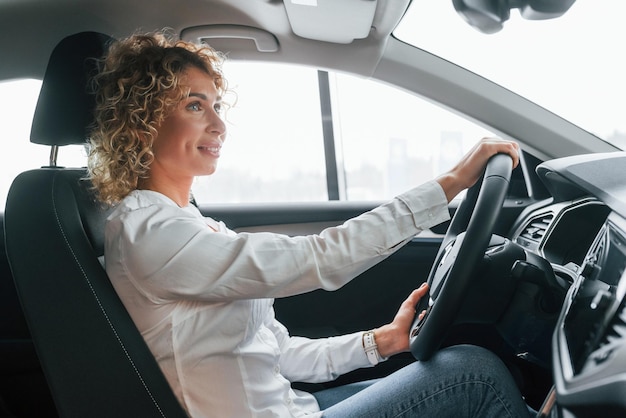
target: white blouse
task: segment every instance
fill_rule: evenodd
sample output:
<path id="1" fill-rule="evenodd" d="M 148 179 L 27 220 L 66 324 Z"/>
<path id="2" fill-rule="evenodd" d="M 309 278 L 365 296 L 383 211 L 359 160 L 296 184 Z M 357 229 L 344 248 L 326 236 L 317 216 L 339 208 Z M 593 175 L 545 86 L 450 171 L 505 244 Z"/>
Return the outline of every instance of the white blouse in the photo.
<path id="1" fill-rule="evenodd" d="M 143 190 L 130 193 L 108 219 L 105 234 L 105 254 L 106 270 L 117 292 L 159 364 L 178 399 L 191 417 L 287 417 L 320 416 L 319 407 L 312 395 L 291 389 L 291 382 L 324 382 L 357 368 L 370 366 L 362 346 L 361 333 L 321 339 L 310 339 L 292 336 L 274 317 L 273 298 L 290 296 L 318 289 L 335 290 L 397 250 L 419 232 L 449 219 L 446 196 L 437 182 L 433 181 L 412 190 L 373 210 L 317 235 L 294 237 L 271 233 L 234 233 L 222 223 L 205 217 L 192 205 L 180 209 L 172 200 L 157 192 Z"/>

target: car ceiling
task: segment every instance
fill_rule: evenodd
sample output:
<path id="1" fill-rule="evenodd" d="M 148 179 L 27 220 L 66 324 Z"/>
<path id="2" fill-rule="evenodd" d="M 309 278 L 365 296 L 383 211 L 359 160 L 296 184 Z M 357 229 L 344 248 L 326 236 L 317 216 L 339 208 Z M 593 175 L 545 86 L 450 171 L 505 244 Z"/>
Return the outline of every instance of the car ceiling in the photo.
<path id="1" fill-rule="evenodd" d="M 304 64 L 313 63 L 321 67 L 332 67 L 337 58 L 345 55 L 346 45 L 341 43 L 327 43 L 323 54 L 319 54 L 319 44 L 296 35 L 282 0 L 180 0 L 174 1 L 152 0 L 0 0 L 0 54 L 5 58 L 0 70 L 0 80 L 16 78 L 41 78 L 51 51 L 59 40 L 68 35 L 82 31 L 99 31 L 115 37 L 122 37 L 137 31 L 149 31 L 170 28 L 178 35 L 185 29 L 199 26 L 232 24 L 265 30 L 277 38 L 280 48 L 276 54 L 257 53 L 250 43 L 228 44 L 230 57 L 237 58 L 237 51 L 244 47 L 247 60 L 258 54 L 259 59 L 278 60 L 288 58 Z M 374 68 L 385 41 L 407 8 L 409 0 L 377 0 L 378 6 L 372 22 L 372 33 L 365 39 L 358 39 L 354 41 L 367 44 L 367 53 L 360 57 L 350 57 L 354 68 Z M 323 21 L 317 26 L 320 36 L 330 31 Z M 211 43 L 216 49 L 220 49 L 218 39 Z M 316 25 L 309 25 L 306 29 L 315 31 Z M 362 3 L 373 3 L 369 1 L 358 0 Z M 11 53 L 17 49 L 21 54 Z M 347 0 L 325 0 L 330 2 Z M 344 30 L 339 25 L 336 30 Z"/>
<path id="2" fill-rule="evenodd" d="M 545 159 L 590 152 L 608 152 L 617 150 L 598 138 L 506 90 L 459 67 L 454 66 L 435 56 L 407 45 L 389 36 L 408 8 L 411 0 L 316 0 L 318 5 L 328 5 L 327 14 L 310 21 L 293 19 L 282 0 L 0 0 L 0 57 L 0 80 L 23 78 L 42 78 L 51 51 L 63 37 L 82 31 L 99 31 L 115 37 L 123 37 L 133 33 L 171 28 L 176 35 L 192 33 L 194 37 L 212 25 L 259 31 L 276 40 L 278 47 L 276 53 L 259 52 L 253 41 L 228 38 L 209 39 L 209 43 L 218 50 L 227 51 L 230 58 L 237 59 L 292 62 L 324 69 L 343 71 L 390 82 L 462 114 L 501 136 L 518 141 L 538 158 Z M 341 35 L 351 36 L 352 28 L 337 23 L 334 29 L 338 34 L 337 42 L 322 42 L 305 38 L 294 33 L 306 32 L 309 37 L 321 39 L 328 34 L 330 18 L 338 4 L 345 2 L 351 7 L 369 6 L 375 1 L 376 7 L 374 16 L 361 15 L 356 11 L 349 15 L 351 20 L 363 17 L 359 30 L 369 23 L 370 29 L 366 37 L 347 42 Z M 297 3 L 308 2 L 304 0 L 285 0 Z"/>

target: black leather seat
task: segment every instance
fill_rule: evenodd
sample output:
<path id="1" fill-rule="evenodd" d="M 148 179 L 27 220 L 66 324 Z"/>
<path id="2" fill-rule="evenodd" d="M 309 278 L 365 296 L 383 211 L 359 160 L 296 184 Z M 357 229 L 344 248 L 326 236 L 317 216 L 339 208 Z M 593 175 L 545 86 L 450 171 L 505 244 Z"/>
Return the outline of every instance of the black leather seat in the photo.
<path id="1" fill-rule="evenodd" d="M 6 248 L 11 269 L 34 343 L 59 413 L 63 417 L 183 417 L 187 416 L 111 285 L 99 261 L 103 253 L 103 226 L 109 211 L 95 200 L 90 191 L 85 170 L 56 167 L 46 167 L 21 173 L 13 182 L 7 200 L 5 212 Z M 92 32 L 85 32 L 65 38 L 53 51 L 45 75 L 32 127 L 31 142 L 54 146 L 85 143 L 87 126 L 91 122 L 94 99 L 86 90 L 87 75 L 96 67 L 92 58 L 102 56 L 110 37 Z"/>

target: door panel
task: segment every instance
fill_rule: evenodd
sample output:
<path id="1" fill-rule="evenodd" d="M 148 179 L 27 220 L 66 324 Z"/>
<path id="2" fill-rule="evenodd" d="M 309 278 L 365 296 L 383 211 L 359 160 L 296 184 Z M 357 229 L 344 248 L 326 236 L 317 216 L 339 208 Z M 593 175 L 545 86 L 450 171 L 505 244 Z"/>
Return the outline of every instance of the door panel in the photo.
<path id="1" fill-rule="evenodd" d="M 383 324 L 391 320 L 400 304 L 427 276 L 439 247 L 442 236 L 426 231 L 397 252 L 337 291 L 329 292 L 321 290 L 298 296 L 277 300 L 275 304 L 277 316 L 288 327 L 292 334 L 313 337 L 328 336 L 372 328 Z M 222 206 L 201 207 L 205 215 L 224 222 L 232 229 L 242 232 L 268 231 L 292 235 L 311 234 L 318 233 L 325 227 L 337 225 L 374 207 L 375 203 L 361 204 L 346 202 L 324 202 L 309 204 L 291 204 L 251 205 L 232 207 Z"/>
<path id="2" fill-rule="evenodd" d="M 392 320 L 399 306 L 412 290 L 426 280 L 447 227 L 447 222 L 417 236 L 405 246 L 385 260 L 359 276 L 339 290 L 331 292 L 321 290 L 275 301 L 276 315 L 288 328 L 292 334 L 311 337 L 321 337 L 374 328 Z M 336 225 L 375 207 L 376 203 L 332 202 L 316 202 L 303 204 L 225 205 L 200 207 L 203 214 L 224 222 L 230 228 L 239 232 L 257 232 L 261 231 L 276 232 L 293 236 L 318 233 L 325 227 Z M 514 220 L 529 202 L 525 200 L 515 199 L 505 203 L 495 230 L 497 234 L 506 235 Z M 452 215 L 457 208 L 456 201 L 449 206 Z"/>

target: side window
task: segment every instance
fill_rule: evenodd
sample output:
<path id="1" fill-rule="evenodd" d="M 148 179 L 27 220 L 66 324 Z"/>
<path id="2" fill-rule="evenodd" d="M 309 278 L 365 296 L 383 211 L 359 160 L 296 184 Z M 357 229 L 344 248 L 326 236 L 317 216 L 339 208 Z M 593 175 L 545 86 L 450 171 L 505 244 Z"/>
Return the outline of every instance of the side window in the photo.
<path id="1" fill-rule="evenodd" d="M 9 189 L 14 178 L 23 171 L 45 165 L 49 158 L 49 150 L 42 146 L 31 144 L 29 140 L 32 119 L 41 84 L 39 80 L 19 80 L 0 83 L 0 124 L 2 135 L 0 139 L 3 150 L 0 154 L 0 197 L 1 211 L 3 211 Z"/>
<path id="2" fill-rule="evenodd" d="M 328 201 L 326 182 L 325 160 L 316 70 L 304 67 L 244 62 L 226 62 L 224 71 L 229 87 L 236 94 L 225 98 L 227 103 L 235 101 L 234 106 L 225 112 L 227 135 L 216 173 L 207 177 L 198 178 L 193 188 L 194 197 L 201 203 L 276 202 L 311 201 Z"/>
<path id="3" fill-rule="evenodd" d="M 41 167 L 49 164 L 50 148 L 44 145 L 32 144 L 30 140 L 30 133 L 32 121 L 41 85 L 41 80 L 25 79 L 0 83 L 0 124 L 2 135 L 0 139 L 4 151 L 0 153 L 0 211 L 3 211 L 10 186 L 14 178 L 20 173 L 27 170 Z M 57 164 L 61 166 L 81 167 L 86 166 L 87 158 L 85 147 L 80 145 L 62 146 L 58 153 Z"/>
<path id="4" fill-rule="evenodd" d="M 312 68 L 279 64 L 240 62 L 226 62 L 224 70 L 233 94 L 225 99 L 235 105 L 226 111 L 228 133 L 217 172 L 211 176 L 197 179 L 193 189 L 196 200 L 201 203 L 276 202 L 324 201 L 329 199 L 318 71 Z M 480 137 L 491 134 L 484 129 L 448 111 L 396 88 L 384 84 L 347 75 L 330 73 L 328 86 L 331 106 L 338 178 L 330 182 L 339 185 L 339 197 L 343 200 L 385 200 L 442 173 L 461 157 Z M 0 202 L 2 210 L 12 180 L 20 172 L 48 164 L 50 149 L 46 147 L 29 143 L 30 127 L 41 83 L 38 79 L 0 83 L 0 122 L 4 152 L 0 153 Z M 86 154 L 83 146 L 70 146 L 59 149 L 58 165 L 86 166 Z"/>
<path id="5" fill-rule="evenodd" d="M 235 105 L 226 112 L 228 133 L 217 171 L 214 175 L 197 180 L 193 190 L 197 201 L 204 203 L 328 201 L 328 196 L 318 75 L 316 69 L 278 64 L 228 61 L 223 70 L 235 96 L 226 98 Z M 431 103 L 385 84 L 344 74 L 332 73 L 328 76 L 338 177 L 340 200 L 385 200 L 434 177 L 450 168 L 479 138 L 491 134 L 485 129 Z"/>
<path id="6" fill-rule="evenodd" d="M 492 134 L 481 127 L 425 100 L 398 89 L 381 83 L 342 74 L 335 74 L 330 76 L 331 92 L 337 148 L 341 148 L 345 177 L 345 199 L 350 200 L 376 200 L 387 199 L 433 178 L 449 169 L 481 138 Z"/>

